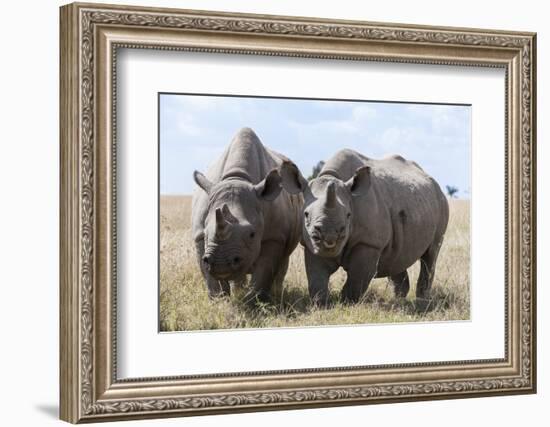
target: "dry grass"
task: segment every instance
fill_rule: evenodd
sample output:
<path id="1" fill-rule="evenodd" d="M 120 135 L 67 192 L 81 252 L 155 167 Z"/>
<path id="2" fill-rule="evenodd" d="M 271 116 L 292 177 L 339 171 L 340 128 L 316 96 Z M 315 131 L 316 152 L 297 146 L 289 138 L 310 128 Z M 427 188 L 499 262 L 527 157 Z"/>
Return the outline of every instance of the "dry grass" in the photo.
<path id="1" fill-rule="evenodd" d="M 385 279 L 377 279 L 372 282 L 362 303 L 354 305 L 344 305 L 338 302 L 339 292 L 345 280 L 345 273 L 341 269 L 332 276 L 330 285 L 332 306 L 328 309 L 319 309 L 311 305 L 307 291 L 307 282 L 303 264 L 303 250 L 300 245 L 292 255 L 282 295 L 276 297 L 273 304 L 263 305 L 253 311 L 241 302 L 242 294 L 233 294 L 231 299 L 209 300 L 197 262 L 190 230 L 191 196 L 161 196 L 160 243 L 160 314 L 161 330 L 169 331 L 245 328 L 316 326 L 320 325 L 465 320 L 470 318 L 470 236 L 469 201 L 452 200 L 450 222 L 438 261 L 432 293 L 432 303 L 427 307 L 417 307 L 414 302 L 414 291 L 419 269 L 419 262 L 410 268 L 411 290 L 407 299 L 401 300 L 394 298 L 392 288 Z"/>

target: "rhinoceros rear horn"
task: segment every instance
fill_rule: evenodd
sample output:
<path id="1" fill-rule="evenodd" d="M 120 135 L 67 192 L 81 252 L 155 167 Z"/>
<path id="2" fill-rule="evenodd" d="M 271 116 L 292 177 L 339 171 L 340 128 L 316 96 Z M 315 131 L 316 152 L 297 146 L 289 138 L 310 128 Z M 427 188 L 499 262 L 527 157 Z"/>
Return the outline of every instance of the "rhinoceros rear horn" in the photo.
<path id="1" fill-rule="evenodd" d="M 224 219 L 228 222 L 234 224 L 238 222 L 237 218 L 232 214 L 227 204 L 223 204 L 221 212 Z"/>
<path id="2" fill-rule="evenodd" d="M 334 208 L 336 205 L 336 197 L 335 186 L 334 182 L 330 182 L 327 186 L 326 193 L 325 206 L 328 208 Z"/>

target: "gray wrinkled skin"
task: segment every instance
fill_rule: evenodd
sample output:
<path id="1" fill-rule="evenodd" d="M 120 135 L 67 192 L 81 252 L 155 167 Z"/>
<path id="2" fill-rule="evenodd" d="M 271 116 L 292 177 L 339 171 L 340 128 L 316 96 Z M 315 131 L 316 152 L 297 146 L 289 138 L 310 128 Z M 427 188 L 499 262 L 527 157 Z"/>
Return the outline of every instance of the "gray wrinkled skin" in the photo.
<path id="1" fill-rule="evenodd" d="M 303 198 L 296 190 L 294 195 L 282 190 L 280 170 L 293 164 L 285 157 L 263 146 L 256 134 L 250 128 L 243 128 L 235 136 L 221 157 L 208 169 L 206 176 L 196 170 L 193 177 L 199 188 L 193 193 L 192 208 L 192 231 L 199 263 L 206 282 L 210 297 L 229 295 L 231 282 L 241 284 L 247 274 L 251 274 L 251 290 L 248 296 L 250 300 L 257 298 L 264 301 L 269 299 L 273 284 L 281 285 L 287 270 L 290 255 L 300 241 Z"/>
<path id="2" fill-rule="evenodd" d="M 284 169 L 283 181 L 290 191 L 304 191 L 304 200 L 302 244 L 305 248 L 305 259 L 310 297 L 322 306 L 328 302 L 328 279 L 341 265 L 347 273 L 347 279 L 342 291 L 342 300 L 357 302 L 366 291 L 371 280 L 376 277 L 388 277 L 398 297 L 405 297 L 410 289 L 407 268 L 420 259 L 421 267 L 416 293 L 417 298 L 428 299 L 433 280 L 438 253 L 446 230 L 449 216 L 448 202 L 436 181 L 428 175 L 415 163 L 398 156 L 391 156 L 380 160 L 370 159 L 352 150 L 346 149 L 338 152 L 326 162 L 318 177 L 307 183 L 295 166 Z"/>

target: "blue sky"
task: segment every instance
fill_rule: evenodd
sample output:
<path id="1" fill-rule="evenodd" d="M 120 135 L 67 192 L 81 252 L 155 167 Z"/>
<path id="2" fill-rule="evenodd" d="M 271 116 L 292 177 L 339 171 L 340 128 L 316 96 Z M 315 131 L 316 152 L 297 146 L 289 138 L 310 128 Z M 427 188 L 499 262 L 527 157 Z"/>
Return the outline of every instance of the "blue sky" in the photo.
<path id="1" fill-rule="evenodd" d="M 191 194 L 195 188 L 192 174 L 195 169 L 203 171 L 220 155 L 240 128 L 251 126 L 264 144 L 288 156 L 297 164 L 305 176 L 309 175 L 313 166 L 320 160 L 325 160 L 338 150 L 345 147 L 354 149 L 372 158 L 381 158 L 389 154 L 399 154 L 418 163 L 440 183 L 443 190 L 447 184 L 458 187 L 460 198 L 470 198 L 470 153 L 471 125 L 470 106 L 459 106 L 365 102 L 250 98 L 162 94 L 160 100 L 160 194 Z"/>

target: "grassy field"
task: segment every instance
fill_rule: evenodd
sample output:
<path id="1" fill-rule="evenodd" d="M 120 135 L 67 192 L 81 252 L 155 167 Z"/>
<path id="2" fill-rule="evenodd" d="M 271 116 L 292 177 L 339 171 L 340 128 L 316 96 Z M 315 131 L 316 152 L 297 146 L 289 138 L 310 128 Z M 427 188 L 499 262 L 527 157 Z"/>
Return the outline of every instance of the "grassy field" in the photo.
<path id="1" fill-rule="evenodd" d="M 341 269 L 332 276 L 330 284 L 332 306 L 328 309 L 318 309 L 310 303 L 303 263 L 303 250 L 300 245 L 292 255 L 282 295 L 276 297 L 273 303 L 260 306 L 253 311 L 241 301 L 242 293 L 233 294 L 231 299 L 209 300 L 204 282 L 197 263 L 190 227 L 191 196 L 162 196 L 160 210 L 160 327 L 162 331 L 311 326 L 347 324 L 464 320 L 470 318 L 470 236 L 469 201 L 450 200 L 450 223 L 441 249 L 432 290 L 432 303 L 426 308 L 421 309 L 414 304 L 414 292 L 419 269 L 418 262 L 410 268 L 411 290 L 406 300 L 394 299 L 392 288 L 385 279 L 377 279 L 372 282 L 362 303 L 354 305 L 344 305 L 338 302 L 339 292 L 345 281 L 345 272 Z"/>

